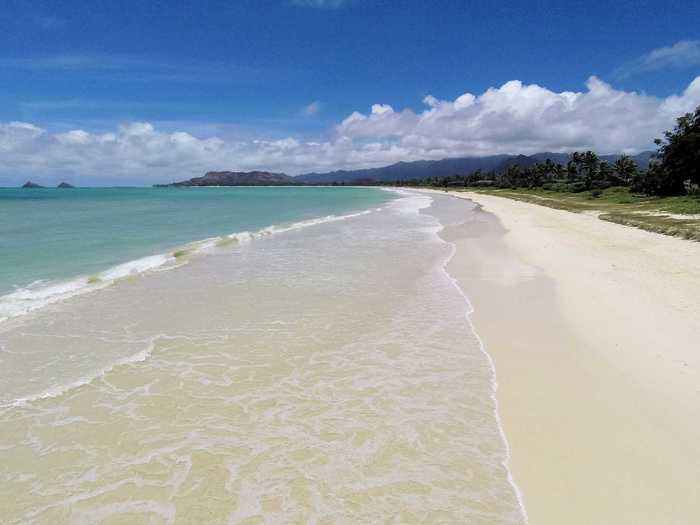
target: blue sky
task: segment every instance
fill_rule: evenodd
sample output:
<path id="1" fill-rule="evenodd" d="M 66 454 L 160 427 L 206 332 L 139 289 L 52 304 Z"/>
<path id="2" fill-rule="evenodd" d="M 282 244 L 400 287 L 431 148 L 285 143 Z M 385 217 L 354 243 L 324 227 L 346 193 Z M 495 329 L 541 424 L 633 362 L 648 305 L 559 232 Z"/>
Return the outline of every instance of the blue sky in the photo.
<path id="1" fill-rule="evenodd" d="M 0 123 L 23 123 L 41 131 L 6 126 L 5 142 L 17 151 L 18 132 L 21 136 L 25 156 L 30 152 L 47 156 L 45 163 L 22 166 L 20 157 L 11 169 L 0 165 L 0 183 L 12 173 L 94 178 L 98 170 L 113 169 L 115 181 L 145 180 L 154 167 L 178 160 L 172 158 L 153 158 L 128 172 L 115 157 L 109 165 L 86 164 L 85 153 L 75 154 L 76 142 L 87 144 L 87 138 L 63 141 L 57 135 L 77 131 L 87 133 L 93 146 L 97 136 L 120 135 L 134 123 L 147 123 L 152 128 L 133 128 L 152 134 L 184 133 L 198 140 L 197 149 L 217 148 L 216 160 L 227 166 L 210 166 L 187 156 L 184 170 L 262 167 L 295 173 L 308 169 L 376 165 L 403 158 L 486 154 L 500 150 L 491 143 L 450 145 L 454 137 L 447 137 L 436 147 L 410 146 L 424 124 L 408 117 L 420 115 L 431 107 L 425 99 L 453 102 L 466 93 L 479 97 L 490 89 L 518 80 L 524 86 L 538 85 L 554 94 L 586 92 L 592 75 L 616 92 L 644 97 L 639 118 L 654 99 L 660 108 L 669 96 L 681 96 L 700 72 L 700 2 L 494 2 L 432 1 L 372 1 L 372 0 L 171 1 L 171 2 L 5 0 L 0 11 Z M 500 129 L 503 146 L 515 153 L 529 151 L 526 145 L 564 150 L 579 146 L 597 146 L 585 137 L 567 142 L 510 141 L 508 132 Z M 339 126 L 355 112 L 372 120 L 371 105 L 390 105 L 392 113 L 378 113 L 372 128 L 358 131 L 358 123 L 351 123 L 353 132 L 339 137 Z M 296 149 L 287 141 L 288 165 L 276 149 L 275 162 L 265 164 L 266 149 L 251 152 L 259 140 L 268 145 L 281 140 L 313 145 Z M 348 138 L 357 146 L 339 153 L 319 153 L 314 144 L 329 144 L 338 150 L 338 140 Z M 465 132 L 474 130 L 484 112 L 461 119 Z M 617 149 L 641 149 L 643 137 L 630 137 L 629 148 L 615 142 Z M 694 92 L 672 107 L 685 110 L 696 102 Z M 219 150 L 224 147 L 202 141 L 223 140 L 228 148 L 225 156 Z M 657 128 L 669 122 L 668 109 L 660 116 Z M 69 143 L 72 149 L 61 156 L 59 145 Z M 368 154 L 368 144 L 383 151 L 376 155 Z"/>

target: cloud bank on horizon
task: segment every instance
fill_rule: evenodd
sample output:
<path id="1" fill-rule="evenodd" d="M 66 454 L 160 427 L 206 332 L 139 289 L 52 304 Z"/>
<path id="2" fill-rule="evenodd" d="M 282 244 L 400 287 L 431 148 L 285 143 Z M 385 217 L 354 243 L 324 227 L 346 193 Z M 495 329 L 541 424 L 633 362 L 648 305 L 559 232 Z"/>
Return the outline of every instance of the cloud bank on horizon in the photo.
<path id="1" fill-rule="evenodd" d="M 596 77 L 590 77 L 583 92 L 556 92 L 540 86 L 513 80 L 477 95 L 466 93 L 451 101 L 439 100 L 431 96 L 424 97 L 425 108 L 418 112 L 409 109 L 397 110 L 386 104 L 374 104 L 369 113 L 354 112 L 337 125 L 331 138 L 323 141 L 304 141 L 291 137 L 280 140 L 225 140 L 216 136 L 198 137 L 185 131 L 165 132 L 146 122 L 127 123 L 110 132 L 99 133 L 78 129 L 65 132 L 52 132 L 29 122 L 0 122 L 0 182 L 19 179 L 54 180 L 67 177 L 72 180 L 114 184 L 121 180 L 148 184 L 199 175 L 208 170 L 243 170 L 262 169 L 293 174 L 307 172 L 380 166 L 399 161 L 507 153 L 528 154 L 545 151 L 561 152 L 590 149 L 603 153 L 633 153 L 653 147 L 653 140 L 673 126 L 676 118 L 700 105 L 700 79 L 698 75 L 681 94 L 660 98 L 636 92 L 618 90 Z"/>

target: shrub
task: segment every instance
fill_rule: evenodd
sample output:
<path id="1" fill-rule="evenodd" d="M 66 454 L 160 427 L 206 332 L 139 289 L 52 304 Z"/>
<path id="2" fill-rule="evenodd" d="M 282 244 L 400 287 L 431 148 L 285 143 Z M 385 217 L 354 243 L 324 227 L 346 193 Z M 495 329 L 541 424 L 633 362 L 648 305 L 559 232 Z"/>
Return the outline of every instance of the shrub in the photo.
<path id="1" fill-rule="evenodd" d="M 580 193 L 587 190 L 586 185 L 584 182 L 575 182 L 567 185 L 567 191 L 574 193 Z"/>
<path id="2" fill-rule="evenodd" d="M 549 182 L 551 183 L 546 183 L 541 186 L 544 190 L 561 192 L 565 192 L 569 191 L 567 183 L 559 182 Z"/>
<path id="3" fill-rule="evenodd" d="M 666 132 L 663 140 L 658 139 L 654 142 L 659 146 L 656 156 L 659 162 L 652 164 L 641 181 L 635 181 L 644 193 L 660 196 L 682 195 L 686 193 L 687 183 L 694 184 L 700 184 L 700 106 L 692 113 L 688 113 L 677 119 L 677 123 L 674 129 Z"/>
<path id="4" fill-rule="evenodd" d="M 639 174 L 633 181 L 631 188 L 633 192 L 659 196 L 666 196 L 683 195 L 685 192 L 685 187 L 682 181 L 677 178 L 670 176 L 660 163 L 653 163 L 646 172 Z"/>
<path id="5" fill-rule="evenodd" d="M 611 183 L 609 181 L 603 180 L 595 180 L 591 182 L 591 189 L 596 190 L 603 190 L 608 188 L 611 187 Z"/>

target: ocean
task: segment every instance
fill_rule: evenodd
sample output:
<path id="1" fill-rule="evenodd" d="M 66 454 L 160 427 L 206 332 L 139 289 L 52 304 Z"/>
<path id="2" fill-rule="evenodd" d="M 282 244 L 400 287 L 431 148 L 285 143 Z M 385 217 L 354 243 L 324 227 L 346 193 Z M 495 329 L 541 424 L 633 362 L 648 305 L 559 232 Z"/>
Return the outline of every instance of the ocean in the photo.
<path id="1" fill-rule="evenodd" d="M 241 187 L 237 188 L 200 188 L 185 190 L 177 188 L 105 188 L 25 190 L 0 188 L 0 320 L 18 314 L 83 289 L 91 277 L 94 286 L 98 279 L 110 280 L 172 262 L 167 259 L 185 244 L 222 236 L 256 231 L 279 224 L 285 224 L 377 206 L 389 199 L 388 194 L 353 188 L 280 188 Z"/>
<path id="2" fill-rule="evenodd" d="M 523 524 L 525 514 L 507 468 L 508 449 L 496 414 L 494 367 L 469 322 L 470 302 L 444 269 L 455 248 L 438 235 L 444 224 L 468 222 L 473 204 L 447 197 L 365 188 L 201 188 L 173 189 L 0 190 L 0 523 L 316 523 L 428 523 Z"/>

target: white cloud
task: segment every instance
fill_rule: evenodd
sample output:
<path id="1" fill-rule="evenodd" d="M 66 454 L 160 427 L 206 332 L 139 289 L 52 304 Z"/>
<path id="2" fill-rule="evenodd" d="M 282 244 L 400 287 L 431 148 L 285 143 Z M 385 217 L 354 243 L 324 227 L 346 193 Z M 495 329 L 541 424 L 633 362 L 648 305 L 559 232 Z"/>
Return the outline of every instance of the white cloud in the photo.
<path id="1" fill-rule="evenodd" d="M 617 70 L 617 77 L 624 78 L 639 73 L 658 70 L 673 67 L 682 67 L 700 65 L 700 40 L 685 40 L 675 43 L 673 46 L 657 48 L 633 61 L 626 64 Z"/>
<path id="2" fill-rule="evenodd" d="M 90 134 L 82 130 L 73 130 L 63 133 L 56 134 L 55 138 L 59 143 L 64 144 L 87 144 L 91 142 L 92 138 Z"/>
<path id="3" fill-rule="evenodd" d="M 302 112 L 304 115 L 311 116 L 317 114 L 321 109 L 321 105 L 320 101 L 314 101 L 309 104 L 305 106 Z"/>
<path id="4" fill-rule="evenodd" d="M 0 123 L 0 151 L 6 152 L 11 154 L 27 146 L 32 147 L 38 142 L 37 140 L 44 134 L 44 130 L 32 124 L 28 123 L 12 121 L 13 122 Z"/>
<path id="5" fill-rule="evenodd" d="M 450 101 L 426 96 L 424 110 L 396 109 L 386 104 L 373 104 L 368 113 L 354 112 L 336 126 L 332 137 L 324 141 L 307 141 L 292 137 L 279 140 L 225 139 L 215 136 L 199 136 L 183 130 L 165 131 L 150 123 L 127 123 L 112 131 L 99 133 L 78 129 L 56 134 L 29 123 L 16 122 L 0 123 L 0 185 L 11 176 L 36 179 L 69 173 L 90 182 L 129 180 L 149 183 L 187 178 L 214 169 L 246 170 L 263 169 L 293 173 L 378 166 L 402 160 L 433 159 L 448 157 L 593 149 L 601 153 L 634 152 L 653 147 L 652 141 L 672 126 L 678 116 L 700 105 L 700 77 L 696 78 L 683 93 L 663 98 L 619 90 L 592 76 L 582 92 L 556 92 L 534 84 L 527 85 L 515 80 L 479 94 L 466 93 Z"/>
<path id="6" fill-rule="evenodd" d="M 700 104 L 700 77 L 696 79 L 682 95 L 662 99 L 636 93 L 616 90 L 596 77 L 591 77 L 584 92 L 554 92 L 537 85 L 524 85 L 519 81 L 509 81 L 499 88 L 491 88 L 480 95 L 464 94 L 453 101 L 442 101 L 430 96 L 424 99 L 427 109 L 418 113 L 408 110 L 397 112 L 388 106 L 374 105 L 369 115 L 354 113 L 338 126 L 338 135 L 354 140 L 376 139 L 393 142 L 409 151 L 411 157 L 427 157 L 505 153 L 532 153 L 548 150 L 560 151 L 589 148 L 604 152 L 633 151 L 651 147 L 652 139 L 673 124 L 674 118 Z"/>

